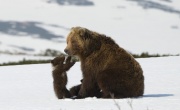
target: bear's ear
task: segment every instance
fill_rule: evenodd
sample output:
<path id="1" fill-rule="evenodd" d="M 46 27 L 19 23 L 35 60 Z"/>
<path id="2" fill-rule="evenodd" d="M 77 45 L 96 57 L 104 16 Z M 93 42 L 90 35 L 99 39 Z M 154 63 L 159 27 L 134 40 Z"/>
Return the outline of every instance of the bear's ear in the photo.
<path id="1" fill-rule="evenodd" d="M 81 39 L 86 40 L 88 40 L 92 38 L 91 32 L 89 30 L 85 28 L 79 28 L 78 32 Z"/>
<path id="2" fill-rule="evenodd" d="M 92 38 L 91 35 L 92 32 L 85 28 L 81 27 L 77 26 L 79 27 L 73 27 L 72 26 L 71 31 L 79 35 L 79 37 L 83 40 L 91 39 Z"/>

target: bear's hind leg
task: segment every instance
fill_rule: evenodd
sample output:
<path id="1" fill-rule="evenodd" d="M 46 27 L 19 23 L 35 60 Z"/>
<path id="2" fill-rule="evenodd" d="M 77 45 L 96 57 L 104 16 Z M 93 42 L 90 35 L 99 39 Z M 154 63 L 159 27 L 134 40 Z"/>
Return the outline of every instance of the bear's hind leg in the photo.
<path id="1" fill-rule="evenodd" d="M 81 87 L 81 84 L 74 86 L 70 88 L 70 93 L 72 97 L 74 96 L 78 96 L 79 91 Z"/>
<path id="2" fill-rule="evenodd" d="M 70 91 L 69 93 L 69 89 L 68 91 L 66 87 L 65 89 L 64 93 L 65 92 L 64 96 L 66 97 L 64 98 L 70 98 L 71 96 Z"/>

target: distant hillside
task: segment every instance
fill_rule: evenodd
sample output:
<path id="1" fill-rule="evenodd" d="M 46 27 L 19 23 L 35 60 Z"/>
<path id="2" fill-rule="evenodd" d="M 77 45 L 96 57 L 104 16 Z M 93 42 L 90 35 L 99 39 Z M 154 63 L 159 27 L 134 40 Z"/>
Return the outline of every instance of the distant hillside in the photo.
<path id="1" fill-rule="evenodd" d="M 0 53 L 25 54 L 37 54 L 41 53 L 47 49 L 51 49 L 58 50 L 63 52 L 66 45 L 66 38 L 69 32 L 70 28 L 76 26 L 80 26 L 85 27 L 89 29 L 106 35 L 111 37 L 122 47 L 131 52 L 135 54 L 140 54 L 144 52 L 148 52 L 152 54 L 172 54 L 174 55 L 179 54 L 180 50 L 180 42 L 179 44 L 180 38 L 180 0 L 110 0 L 104 0 L 106 1 L 98 0 L 32 0 L 29 2 L 22 0 L 1 0 L 0 7 Z"/>

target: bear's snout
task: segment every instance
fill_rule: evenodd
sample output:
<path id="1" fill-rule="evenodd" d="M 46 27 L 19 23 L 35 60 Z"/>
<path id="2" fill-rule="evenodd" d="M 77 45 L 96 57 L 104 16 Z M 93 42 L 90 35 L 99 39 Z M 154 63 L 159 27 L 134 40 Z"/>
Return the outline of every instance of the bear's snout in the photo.
<path id="1" fill-rule="evenodd" d="M 69 54 L 69 50 L 68 49 L 64 49 L 64 52 L 67 54 Z"/>

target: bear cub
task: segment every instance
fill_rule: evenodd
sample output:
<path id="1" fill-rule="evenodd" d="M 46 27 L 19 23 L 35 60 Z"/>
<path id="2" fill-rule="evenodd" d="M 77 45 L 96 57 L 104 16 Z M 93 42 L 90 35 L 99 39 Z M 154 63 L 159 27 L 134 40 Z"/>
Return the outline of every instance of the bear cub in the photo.
<path id="1" fill-rule="evenodd" d="M 71 57 L 69 55 L 66 59 L 64 55 L 59 55 L 61 56 L 55 57 L 52 61 L 51 59 L 51 64 L 53 68 L 52 72 L 53 80 L 53 85 L 55 94 L 58 99 L 69 98 L 71 97 L 71 95 L 69 91 L 67 90 L 66 86 L 68 79 L 67 81 L 67 76 L 66 71 L 67 71 L 76 63 L 73 61 L 71 61 Z"/>

